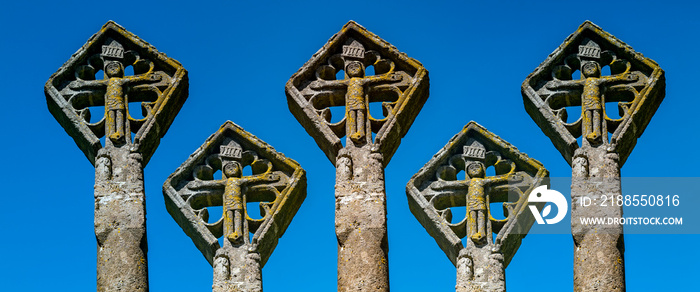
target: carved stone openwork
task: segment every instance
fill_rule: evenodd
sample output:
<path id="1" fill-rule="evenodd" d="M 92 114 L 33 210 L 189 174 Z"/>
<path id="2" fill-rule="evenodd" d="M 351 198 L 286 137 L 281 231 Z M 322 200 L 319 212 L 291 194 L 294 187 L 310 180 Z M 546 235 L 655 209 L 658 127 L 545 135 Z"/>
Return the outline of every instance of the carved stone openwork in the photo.
<path id="1" fill-rule="evenodd" d="M 594 147 L 604 145 L 610 151 L 620 153 L 620 166 L 624 162 L 664 97 L 665 80 L 663 70 L 652 60 L 635 51 L 629 46 L 592 23 L 587 21 L 583 24 L 532 73 L 525 80 L 522 85 L 522 93 L 527 111 L 550 139 L 570 164 L 574 151 L 584 145 L 579 145 L 576 139 L 582 137 L 582 144 Z M 605 103 L 610 103 L 618 113 L 612 113 Z M 566 107 L 580 107 L 580 114 Z M 569 118 L 575 116 L 580 118 Z"/>
<path id="2" fill-rule="evenodd" d="M 412 177 L 407 186 L 409 206 L 414 215 L 456 266 L 460 250 L 466 247 L 475 247 L 492 246 L 504 256 L 506 266 L 519 247 L 521 239 L 526 235 L 534 221 L 527 207 L 528 196 L 533 189 L 540 185 L 548 174 L 547 170 L 537 161 L 520 152 L 513 146 L 474 122 L 470 122 L 416 174 Z M 494 218 L 491 208 L 495 203 L 502 203 L 504 219 Z M 452 207 L 466 207 L 465 218 L 453 218 Z M 496 174 L 487 175 L 485 170 L 492 166 Z"/>
<path id="3" fill-rule="evenodd" d="M 118 147 L 126 145 L 134 152 L 142 153 L 145 164 L 157 147 L 161 136 L 166 132 L 187 97 L 187 73 L 180 63 L 158 51 L 152 46 L 117 24 L 110 21 L 64 64 L 45 84 L 45 93 L 50 111 L 73 139 L 93 164 L 98 150 L 107 145 Z M 140 113 L 130 112 L 129 103 L 140 103 Z M 97 116 L 91 111 L 90 107 L 101 107 L 98 111 L 105 113 Z M 106 137 L 104 146 L 100 141 L 101 137 Z"/>
<path id="4" fill-rule="evenodd" d="M 306 196 L 306 179 L 304 170 L 293 160 L 276 151 L 269 145 L 229 121 L 216 132 L 167 179 L 163 187 L 168 211 L 212 265 L 217 251 L 220 247 L 218 239 L 223 237 L 224 245 L 237 247 L 246 246 L 249 251 L 259 253 L 263 266 Z M 220 218 L 210 218 L 208 207 L 222 206 L 222 214 Z M 252 202 L 257 202 L 255 211 L 248 209 Z M 247 176 L 243 171 L 248 166 L 251 171 Z"/>
<path id="5" fill-rule="evenodd" d="M 428 73 L 419 62 L 407 56 L 388 43 L 351 20 L 319 50 L 287 83 L 286 90 L 290 110 L 312 136 L 334 165 L 337 154 L 343 145 L 340 139 L 346 137 L 348 145 L 360 147 L 369 144 L 375 146 L 384 156 L 384 165 L 388 163 L 399 144 L 400 140 L 406 133 L 428 96 Z M 371 103 L 381 103 L 381 114 L 370 112 Z M 344 107 L 340 117 L 334 117 L 331 108 Z"/>

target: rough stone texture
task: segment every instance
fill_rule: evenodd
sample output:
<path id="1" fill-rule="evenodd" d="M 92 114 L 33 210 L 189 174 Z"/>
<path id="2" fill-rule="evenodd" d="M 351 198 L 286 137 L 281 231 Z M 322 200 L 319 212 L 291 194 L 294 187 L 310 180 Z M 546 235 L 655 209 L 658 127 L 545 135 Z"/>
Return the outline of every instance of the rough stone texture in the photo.
<path id="1" fill-rule="evenodd" d="M 665 80 L 663 70 L 655 63 L 597 26 L 587 21 L 583 24 L 531 74 L 527 77 L 522 86 L 522 93 L 527 111 L 572 167 L 572 232 L 574 240 L 574 291 L 625 291 L 623 226 L 585 226 L 580 223 L 580 217 L 622 217 L 622 208 L 618 206 L 596 206 L 580 207 L 579 200 L 586 197 L 601 203 L 603 194 L 608 198 L 621 195 L 620 169 L 664 97 Z M 566 107 L 581 106 L 581 118 L 569 122 Z M 605 102 L 616 102 L 620 118 L 610 118 Z M 610 74 L 602 74 L 604 67 L 609 67 Z M 577 71 L 581 71 L 580 79 L 575 79 Z M 577 139 L 582 137 L 580 146 Z"/>
<path id="2" fill-rule="evenodd" d="M 143 169 L 187 97 L 187 72 L 178 62 L 159 52 L 152 46 L 110 20 L 46 82 L 45 93 L 50 111 L 95 167 L 95 232 L 98 245 L 97 256 L 97 291 L 148 291 L 147 252 Z M 128 102 L 140 102 L 142 109 L 141 118 L 129 112 Z M 92 118 L 89 107 L 104 107 L 105 117 Z M 126 75 L 124 69 L 132 65 L 134 75 Z M 95 75 L 100 71 L 104 71 L 104 77 Z M 105 136 L 105 146 L 99 140 Z"/>
<path id="3" fill-rule="evenodd" d="M 351 20 L 319 50 L 285 85 L 289 109 L 336 167 L 336 235 L 338 239 L 338 291 L 388 291 L 388 251 L 386 221 L 386 198 L 384 182 L 384 169 L 428 97 L 428 73 L 419 62 L 400 52 L 393 46 Z M 369 105 L 374 102 L 381 102 L 384 116 L 373 116 L 369 111 Z M 345 114 L 338 119 L 333 119 L 330 107 L 345 107 Z M 335 78 L 342 70 L 344 78 Z M 345 147 L 341 141 L 344 136 L 346 140 Z"/>
<path id="4" fill-rule="evenodd" d="M 228 120 L 167 179 L 163 186 L 167 210 L 198 248 L 213 267 L 213 291 L 262 291 L 262 268 L 269 257 L 306 196 L 306 182 L 305 171 L 293 160 L 286 157 L 267 144 Z M 209 218 L 208 206 L 223 206 L 222 218 Z M 252 202 L 259 202 L 259 217 L 254 210 L 249 210 L 247 205 Z M 250 167 L 252 175 L 241 175 L 244 167 Z M 219 237 L 223 237 L 223 247 L 219 243 Z"/>
<path id="5" fill-rule="evenodd" d="M 513 146 L 474 122 L 470 122 L 456 135 L 408 182 L 406 189 L 411 211 L 457 268 L 457 280 L 456 291 L 505 291 L 505 269 L 535 220 L 528 210 L 528 196 L 548 175 L 547 170 L 537 161 L 520 152 Z M 502 203 L 506 219 L 495 219 L 490 211 L 491 203 Z M 451 208 L 465 206 L 467 210 L 465 217 L 453 221 Z M 494 167 L 496 176 L 486 176 L 484 172 L 487 167 Z M 464 245 L 461 240 L 466 237 Z"/>

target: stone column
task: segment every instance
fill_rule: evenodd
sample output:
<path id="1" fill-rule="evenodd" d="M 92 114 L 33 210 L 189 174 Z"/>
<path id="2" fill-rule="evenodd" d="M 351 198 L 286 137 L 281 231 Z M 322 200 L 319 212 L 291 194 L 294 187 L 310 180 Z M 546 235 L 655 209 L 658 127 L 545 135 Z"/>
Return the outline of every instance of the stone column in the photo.
<path id="1" fill-rule="evenodd" d="M 548 175 L 548 171 L 537 161 L 520 152 L 513 146 L 475 122 L 470 122 L 458 133 L 411 178 L 406 188 L 410 210 L 455 266 L 457 274 L 455 292 L 506 292 L 505 270 L 534 222 L 534 218 L 529 210 L 531 192 L 544 192 L 547 186 L 540 186 Z M 491 206 L 501 202 L 505 219 L 492 219 Z M 453 218 L 451 207 L 466 207 L 466 213 L 463 218 Z M 497 174 L 488 176 L 484 170 L 492 166 Z"/>
<path id="2" fill-rule="evenodd" d="M 145 198 L 142 159 L 141 154 L 137 153 L 130 153 L 127 149 L 119 148 L 103 148 L 98 153 L 95 165 L 95 232 L 97 240 L 97 291 L 148 291 L 148 284 Z"/>
<path id="3" fill-rule="evenodd" d="M 580 218 L 614 219 L 622 217 L 622 206 L 616 202 L 621 195 L 620 170 L 664 97 L 665 80 L 664 73 L 656 62 L 647 58 L 591 22 L 586 21 L 522 83 L 522 93 L 526 110 L 572 167 L 571 206 L 571 225 L 574 242 L 574 291 L 581 292 L 604 291 L 625 291 L 623 226 L 619 225 L 583 225 Z M 620 118 L 614 118 L 607 110 L 615 106 Z M 593 203 L 585 208 L 581 204 L 582 199 Z M 605 67 L 610 69 L 609 74 L 603 73 Z M 569 119 L 569 115 L 581 117 L 576 119 Z"/>
<path id="4" fill-rule="evenodd" d="M 146 217 L 143 169 L 157 148 L 161 137 L 165 134 L 187 97 L 187 72 L 179 62 L 159 52 L 152 46 L 110 20 L 46 82 L 45 91 L 49 110 L 82 151 L 95 168 L 95 182 L 94 189 L 95 211 L 94 224 L 97 243 L 97 291 L 148 291 Z M 138 102 L 143 114 L 141 119 L 134 118 L 130 111 L 129 102 Z M 103 107 L 104 116 L 91 116 L 90 107 Z M 128 66 L 135 69 L 130 76 L 125 70 Z M 130 90 L 136 87 L 140 90 Z"/>
<path id="5" fill-rule="evenodd" d="M 490 246 L 479 248 L 464 248 L 459 254 L 456 267 L 457 273 L 457 277 L 456 292 L 506 292 L 504 256 L 495 247 Z"/>
<path id="6" fill-rule="evenodd" d="M 419 62 L 406 56 L 388 43 L 351 20 L 286 83 L 286 92 L 290 110 L 323 151 L 336 168 L 335 211 L 336 234 L 338 241 L 338 291 L 389 291 L 388 266 L 388 249 L 386 217 L 386 195 L 384 181 L 384 169 L 428 97 L 428 73 Z M 345 107 L 345 114 L 333 122 L 331 107 Z M 369 112 L 371 103 L 381 103 L 382 114 Z M 366 72 L 371 65 L 374 69 L 374 75 Z M 335 78 L 342 70 L 344 78 Z M 340 139 L 345 139 L 344 146 Z"/>
<path id="7" fill-rule="evenodd" d="M 384 181 L 384 171 L 381 154 L 370 150 L 368 145 L 360 148 L 346 147 L 340 151 L 336 164 L 336 180 L 335 193 L 336 203 L 335 214 L 336 234 L 338 241 L 338 291 L 389 291 L 388 270 L 388 248 L 386 210 L 386 195 Z"/>
<path id="8" fill-rule="evenodd" d="M 580 218 L 622 218 L 622 207 L 614 203 L 610 204 L 610 198 L 617 198 L 622 195 L 621 191 L 619 161 L 617 153 L 608 153 L 605 149 L 588 147 L 578 149 L 575 153 L 572 164 L 572 183 L 571 190 L 572 206 L 571 221 L 574 244 L 574 283 L 575 291 L 605 291 L 618 292 L 625 291 L 624 246 L 623 225 L 585 225 L 581 223 Z M 582 207 L 580 203 L 583 198 L 589 198 L 593 202 L 597 202 L 597 207 Z M 609 203 L 605 206 L 601 206 L 604 199 Z"/>
<path id="9" fill-rule="evenodd" d="M 212 292 L 262 292 L 262 271 L 260 255 L 256 252 L 245 246 L 234 247 L 225 245 L 223 248 L 219 249 L 214 259 L 213 270 L 213 279 Z"/>

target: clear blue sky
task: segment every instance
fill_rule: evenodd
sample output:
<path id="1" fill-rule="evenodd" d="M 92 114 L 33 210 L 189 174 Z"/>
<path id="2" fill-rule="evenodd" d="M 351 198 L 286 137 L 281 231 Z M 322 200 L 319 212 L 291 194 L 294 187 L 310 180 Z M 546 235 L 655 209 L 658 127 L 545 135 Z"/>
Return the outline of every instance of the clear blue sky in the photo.
<path id="1" fill-rule="evenodd" d="M 354 20 L 424 64 L 430 73 L 430 97 L 386 170 L 388 205 L 390 282 L 393 291 L 454 291 L 455 268 L 408 210 L 405 182 L 469 121 L 473 119 L 543 163 L 554 177 L 570 176 L 569 166 L 524 110 L 520 89 L 521 82 L 584 21 L 589 19 L 656 62 L 666 71 L 667 96 L 621 171 L 625 177 L 700 177 L 694 145 L 700 144 L 697 121 L 700 98 L 698 91 L 700 8 L 696 2 L 638 1 L 615 5 L 600 1 L 558 1 L 534 3 L 501 1 L 463 3 L 392 1 L 283 2 L 225 1 L 200 2 L 154 1 L 94 1 L 83 3 L 67 1 L 8 1 L 0 11 L 0 56 L 4 57 L 0 77 L 4 110 L 0 118 L 3 128 L 0 175 L 5 206 L 0 214 L 0 291 L 92 291 L 95 284 L 95 240 L 93 230 L 93 196 L 94 168 L 48 111 L 43 91 L 44 82 L 107 21 L 112 19 L 180 62 L 189 70 L 190 96 L 145 170 L 147 203 L 150 291 L 210 291 L 212 268 L 166 211 L 161 190 L 164 180 L 226 120 L 231 120 L 297 161 L 308 171 L 308 197 L 262 272 L 266 291 L 334 291 L 336 287 L 336 241 L 334 233 L 334 167 L 288 111 L 283 84 L 348 20 Z M 696 288 L 699 234 L 626 236 L 626 274 L 628 291 L 689 291 Z M 572 244 L 570 235 L 529 235 L 507 269 L 507 291 L 572 291 Z M 688 186 L 689 195 L 700 195 Z"/>

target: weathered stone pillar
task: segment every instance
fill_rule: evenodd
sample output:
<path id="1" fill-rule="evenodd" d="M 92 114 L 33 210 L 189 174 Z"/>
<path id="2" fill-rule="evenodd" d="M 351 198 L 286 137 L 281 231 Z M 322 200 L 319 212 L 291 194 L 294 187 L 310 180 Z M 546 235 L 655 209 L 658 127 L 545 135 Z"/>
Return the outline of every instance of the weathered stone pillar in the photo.
<path id="1" fill-rule="evenodd" d="M 655 62 L 638 53 L 621 41 L 590 22 L 585 22 L 523 82 L 522 91 L 526 109 L 538 125 L 551 140 L 572 168 L 572 180 L 571 193 L 572 203 L 571 224 L 574 241 L 574 291 L 625 291 L 623 226 L 619 225 L 587 225 L 582 223 L 581 218 L 622 218 L 622 205 L 615 203 L 621 195 L 620 170 L 663 98 L 665 84 L 664 73 Z M 567 107 L 581 106 L 579 119 L 569 119 Z M 615 118 L 606 103 L 617 106 L 620 118 Z M 595 203 L 585 207 L 580 203 L 585 199 Z M 602 73 L 607 66 L 610 74 Z M 581 145 L 576 141 L 581 137 Z"/>
<path id="2" fill-rule="evenodd" d="M 336 235 L 338 239 L 338 291 L 389 291 L 388 268 L 388 246 L 386 224 L 386 196 L 384 182 L 384 169 L 424 103 L 428 96 L 428 73 L 419 62 L 408 57 L 386 42 L 351 20 L 287 82 L 286 91 L 290 110 L 336 167 Z M 331 107 L 345 107 L 345 114 L 337 119 L 332 118 Z M 370 103 L 380 103 L 384 114 L 370 113 Z M 371 66 L 375 74 L 366 73 Z M 335 78 L 342 71 L 344 78 Z M 340 141 L 346 139 L 345 145 Z"/>
<path id="3" fill-rule="evenodd" d="M 305 171 L 293 160 L 274 150 L 271 146 L 229 121 L 225 123 L 167 179 L 163 186 L 167 210 L 213 267 L 213 279 L 212 292 L 262 292 L 262 269 L 306 196 L 306 182 Z M 222 206 L 223 212 L 220 218 L 209 218 L 208 206 Z M 250 202 L 259 202 L 259 210 L 248 208 Z M 242 175 L 242 169 L 250 167 L 252 175 Z M 217 171 L 221 171 L 221 177 L 213 177 Z M 222 236 L 223 246 L 218 242 Z"/>
<path id="4" fill-rule="evenodd" d="M 546 192 L 546 186 L 538 187 L 548 175 L 547 170 L 537 161 L 520 152 L 513 146 L 474 122 L 470 123 L 412 177 L 406 188 L 410 210 L 456 267 L 457 275 L 456 292 L 506 292 L 505 270 L 534 221 L 534 217 L 530 213 L 528 204 L 531 193 Z M 505 219 L 494 219 L 491 213 L 492 203 L 502 203 Z M 466 217 L 453 219 L 451 207 L 466 207 Z M 485 176 L 485 169 L 494 167 L 496 176 Z M 464 170 L 465 175 L 457 175 Z M 542 207 L 539 203 L 533 204 Z M 457 178 L 464 176 L 463 180 Z"/>
<path id="5" fill-rule="evenodd" d="M 178 62 L 157 51 L 150 45 L 110 20 L 46 82 L 45 89 L 49 110 L 74 140 L 95 167 L 95 217 L 94 221 L 97 244 L 97 291 L 148 291 L 146 217 L 143 169 L 187 97 L 187 73 Z M 143 118 L 136 118 L 139 114 L 129 112 L 128 102 L 140 102 Z M 104 107 L 104 117 L 91 117 L 90 107 Z M 127 76 L 124 69 L 129 66 L 133 67 L 134 75 Z M 98 71 L 103 71 L 105 76 L 95 76 Z M 99 140 L 104 137 L 104 144 Z"/>
<path id="6" fill-rule="evenodd" d="M 338 239 L 338 283 L 339 291 L 365 291 L 370 288 L 388 292 L 388 246 L 386 212 L 386 195 L 384 181 L 384 171 L 381 153 L 372 153 L 368 146 L 363 148 L 345 148 L 340 151 L 336 167 L 336 184 L 335 189 L 336 206 L 335 213 L 336 235 Z"/>
<path id="7" fill-rule="evenodd" d="M 97 242 L 97 291 L 148 291 L 148 286 L 145 199 L 142 160 L 141 154 L 131 153 L 126 149 L 103 149 L 99 150 L 95 165 L 95 231 Z"/>

